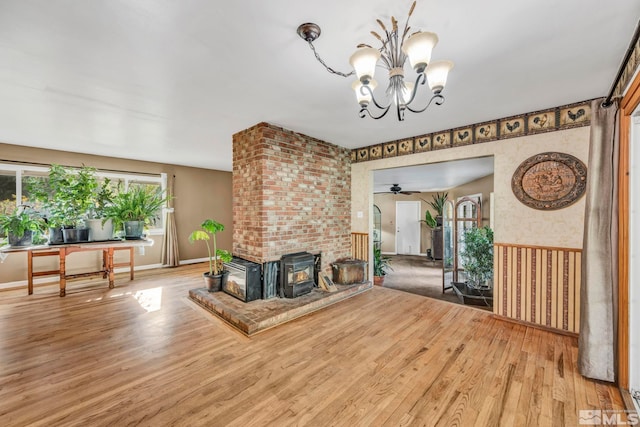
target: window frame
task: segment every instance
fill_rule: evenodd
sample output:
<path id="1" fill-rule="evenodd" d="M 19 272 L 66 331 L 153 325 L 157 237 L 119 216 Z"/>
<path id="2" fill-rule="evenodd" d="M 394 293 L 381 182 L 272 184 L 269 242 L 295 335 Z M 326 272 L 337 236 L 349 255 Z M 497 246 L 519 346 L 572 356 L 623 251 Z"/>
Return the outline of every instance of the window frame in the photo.
<path id="1" fill-rule="evenodd" d="M 122 181 L 124 186 L 124 191 L 128 190 L 130 182 L 155 184 L 159 184 L 164 195 L 166 195 L 167 185 L 167 173 L 149 174 L 138 174 L 127 172 L 103 171 L 96 168 L 96 176 L 99 178 L 108 178 L 114 181 Z M 31 175 L 28 172 L 49 173 L 49 167 L 35 165 L 23 164 L 18 165 L 9 163 L 0 162 L 0 170 L 7 172 L 15 172 L 16 184 L 16 209 L 20 204 L 23 194 L 22 181 L 23 177 Z M 160 235 L 164 234 L 165 213 L 168 208 L 163 207 L 161 216 L 158 227 L 146 230 L 149 235 Z M 76 167 L 70 167 L 73 169 L 80 169 Z"/>

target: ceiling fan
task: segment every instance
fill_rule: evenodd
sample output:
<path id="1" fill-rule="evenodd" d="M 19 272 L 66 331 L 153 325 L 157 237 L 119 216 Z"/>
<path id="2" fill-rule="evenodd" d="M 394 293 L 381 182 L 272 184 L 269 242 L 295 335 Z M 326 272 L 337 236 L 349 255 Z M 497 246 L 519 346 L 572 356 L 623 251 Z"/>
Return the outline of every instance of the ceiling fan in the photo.
<path id="1" fill-rule="evenodd" d="M 402 188 L 397 184 L 393 184 L 390 188 L 388 192 L 383 192 L 386 193 L 401 194 L 405 195 L 409 195 L 413 194 L 420 193 L 419 191 L 402 191 Z"/>

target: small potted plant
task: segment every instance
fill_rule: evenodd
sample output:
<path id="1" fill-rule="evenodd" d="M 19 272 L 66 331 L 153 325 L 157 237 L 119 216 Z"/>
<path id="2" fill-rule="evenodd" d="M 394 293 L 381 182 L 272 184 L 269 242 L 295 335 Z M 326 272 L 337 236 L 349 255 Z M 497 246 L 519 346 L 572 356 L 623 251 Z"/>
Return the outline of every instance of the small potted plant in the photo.
<path id="1" fill-rule="evenodd" d="M 374 285 L 382 286 L 384 282 L 384 277 L 388 272 L 388 270 L 393 270 L 390 265 L 390 258 L 388 257 L 382 256 L 381 249 L 379 248 L 374 248 L 374 262 L 373 266 L 374 270 Z"/>
<path id="2" fill-rule="evenodd" d="M 113 236 L 114 227 L 112 218 L 109 218 L 109 211 L 113 203 L 114 196 L 113 187 L 109 178 L 105 178 L 94 193 L 92 195 L 92 203 L 88 213 L 88 218 L 85 222 L 89 230 L 89 241 L 101 241 L 110 240 Z"/>
<path id="3" fill-rule="evenodd" d="M 204 241 L 207 247 L 209 262 L 209 273 L 203 273 L 204 280 L 207 288 L 210 292 L 220 291 L 226 282 L 230 271 L 224 269 L 224 262 L 229 262 L 233 258 L 229 251 L 217 248 L 216 233 L 224 231 L 224 225 L 212 219 L 206 219 L 200 225 L 200 229 L 194 231 L 190 234 L 189 239 L 191 243 L 198 241 Z M 213 241 L 213 253 L 209 242 L 209 241 Z"/>
<path id="4" fill-rule="evenodd" d="M 31 246 L 35 235 L 44 228 L 44 223 L 41 217 L 37 215 L 34 211 L 27 206 L 22 205 L 10 213 L 6 213 L 0 214 L 0 228 L 7 237 L 9 245 L 13 247 L 22 247 Z"/>
<path id="5" fill-rule="evenodd" d="M 446 201 L 448 196 L 447 191 L 442 193 L 437 193 L 434 195 L 432 195 L 432 200 L 430 201 L 423 200 L 433 208 L 436 214 L 435 219 L 430 212 L 431 211 L 426 211 L 425 216 L 425 221 L 430 228 L 435 228 L 442 225 L 442 219 L 444 207 Z"/>
<path id="6" fill-rule="evenodd" d="M 125 239 L 134 240 L 141 239 L 143 235 L 145 226 L 154 224 L 158 218 L 158 213 L 167 201 L 160 188 L 141 185 L 130 186 L 127 192 L 120 192 L 114 196 L 112 205 L 106 209 L 106 213 L 107 217 L 112 218 L 116 229 L 123 227 Z"/>
<path id="7" fill-rule="evenodd" d="M 84 220 L 93 202 L 93 194 L 98 186 L 95 168 L 84 166 L 78 170 L 53 164 L 49 168 L 49 175 L 47 181 L 35 178 L 30 180 L 28 184 L 30 193 L 35 200 L 40 203 L 50 228 L 54 228 L 50 232 L 50 243 L 62 243 L 55 238 L 61 225 L 64 243 L 88 241 L 88 230 L 85 226 Z"/>

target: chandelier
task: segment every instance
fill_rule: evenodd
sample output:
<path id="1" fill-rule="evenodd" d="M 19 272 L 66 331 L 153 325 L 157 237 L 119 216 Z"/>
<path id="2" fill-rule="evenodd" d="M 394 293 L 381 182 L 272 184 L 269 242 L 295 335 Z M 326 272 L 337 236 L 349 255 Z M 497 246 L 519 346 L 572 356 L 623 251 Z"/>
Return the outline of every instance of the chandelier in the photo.
<path id="1" fill-rule="evenodd" d="M 397 20 L 392 15 L 390 28 L 386 27 L 380 19 L 376 20 L 382 30 L 383 36 L 374 31 L 370 33 L 381 43 L 381 47 L 377 49 L 365 44 L 359 44 L 349 61 L 354 70 L 348 73 L 339 72 L 326 65 L 314 48 L 313 42 L 320 36 L 321 31 L 319 25 L 312 23 L 301 24 L 297 30 L 298 35 L 308 43 L 316 58 L 330 73 L 344 77 L 356 75 L 358 79 L 351 86 L 355 90 L 357 101 L 360 106 L 359 116 L 363 118 L 368 116 L 374 119 L 379 119 L 385 116 L 394 104 L 399 122 L 403 121 L 405 109 L 415 113 L 422 113 L 433 103 L 440 106 L 444 101 L 443 91 L 449 71 L 453 68 L 453 62 L 447 60 L 431 61 L 431 54 L 438 41 L 438 37 L 435 33 L 419 31 L 410 34 L 409 20 L 416 5 L 415 0 L 409 11 L 404 28 L 400 33 Z M 388 70 L 389 83 L 386 92 L 387 102 L 382 103 L 373 95 L 378 83 L 374 78 L 376 65 Z M 418 107 L 413 104 L 420 85 L 424 85 L 427 81 L 433 94 L 425 106 Z M 404 66 L 407 59 L 417 74 L 415 82 L 406 82 Z M 373 112 L 369 109 L 371 104 L 377 109 Z"/>

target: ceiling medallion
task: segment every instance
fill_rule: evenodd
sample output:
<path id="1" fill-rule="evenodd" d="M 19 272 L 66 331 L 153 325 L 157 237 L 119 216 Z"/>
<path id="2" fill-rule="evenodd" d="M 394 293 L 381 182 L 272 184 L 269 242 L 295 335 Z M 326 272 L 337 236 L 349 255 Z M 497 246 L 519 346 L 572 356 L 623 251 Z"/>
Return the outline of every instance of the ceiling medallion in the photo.
<path id="1" fill-rule="evenodd" d="M 316 58 L 330 73 L 344 77 L 356 74 L 357 78 L 352 84 L 360 109 L 359 115 L 362 119 L 367 115 L 374 119 L 381 119 L 395 104 L 398 120 L 403 122 L 405 110 L 417 113 L 423 112 L 433 103 L 440 106 L 444 101 L 444 97 L 441 93 L 445 87 L 449 71 L 453 68 L 453 62 L 447 60 L 431 61 L 431 52 L 438 42 L 438 36 L 433 32 L 417 31 L 410 33 L 409 20 L 417 3 L 414 0 L 410 9 L 403 29 L 399 29 L 397 20 L 392 15 L 390 26 L 386 27 L 380 19 L 376 20 L 382 31 L 381 35 L 372 30 L 371 33 L 382 45 L 377 49 L 365 44 L 359 44 L 356 51 L 350 58 L 350 63 L 354 69 L 348 73 L 339 72 L 327 66 L 316 51 L 313 43 L 321 34 L 320 26 L 313 23 L 305 23 L 300 25 L 297 30 L 298 35 L 308 43 Z M 389 81 L 386 93 L 388 100 L 382 103 L 373 95 L 378 83 L 374 78 L 376 66 L 387 69 Z M 433 94 L 428 102 L 417 108 L 414 103 L 419 85 L 424 85 L 427 81 Z M 405 82 L 405 72 L 404 68 L 407 58 L 417 75 L 415 82 Z M 375 106 L 375 113 L 369 110 L 370 103 Z"/>
<path id="2" fill-rule="evenodd" d="M 587 170 L 585 164 L 577 158 L 568 154 L 556 152 L 546 152 L 531 157 L 522 162 L 516 170 L 512 178 L 512 190 L 517 199 L 527 206 L 540 210 L 555 210 L 564 208 L 574 203 L 584 194 L 586 187 Z"/>

